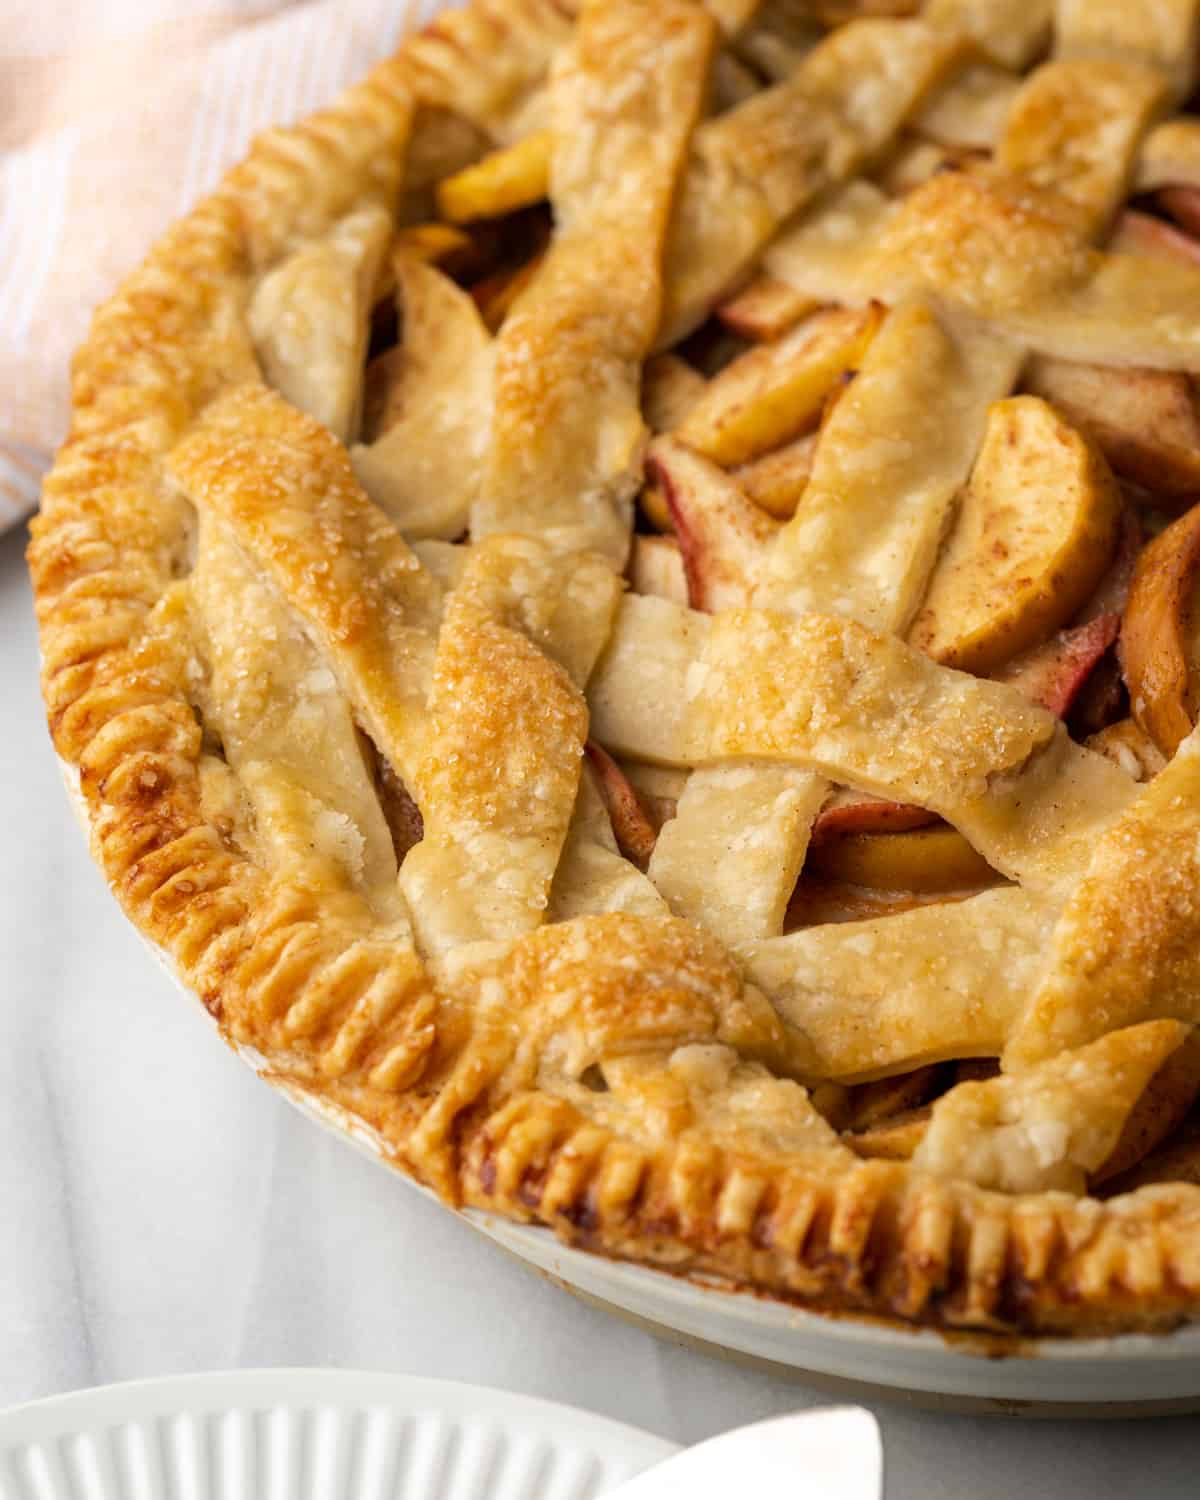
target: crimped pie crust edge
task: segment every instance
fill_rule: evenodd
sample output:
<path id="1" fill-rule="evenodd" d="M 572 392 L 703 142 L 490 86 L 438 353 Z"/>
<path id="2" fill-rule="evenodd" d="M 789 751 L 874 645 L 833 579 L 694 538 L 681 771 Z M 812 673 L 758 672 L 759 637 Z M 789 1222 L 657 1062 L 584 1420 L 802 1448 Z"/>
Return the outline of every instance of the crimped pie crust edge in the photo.
<path id="1" fill-rule="evenodd" d="M 359 1119 L 391 1160 L 454 1202 L 553 1227 L 570 1244 L 676 1271 L 704 1272 L 815 1308 L 855 1311 L 948 1328 L 1086 1334 L 1166 1328 L 1195 1315 L 1200 1302 L 1200 1189 L 1167 1184 L 1104 1202 L 1053 1193 L 1011 1197 L 921 1175 L 902 1164 L 811 1159 L 779 1169 L 738 1138 L 639 1142 L 588 1117 L 572 1098 L 504 1078 L 505 1093 L 471 1088 L 458 1066 L 469 1047 L 463 1021 L 441 1004 L 422 974 L 366 935 L 350 934 L 312 892 L 271 876 L 229 848 L 200 810 L 201 731 L 187 696 L 186 667 L 167 638 L 143 633 L 147 614 L 184 565 L 185 528 L 163 482 L 162 459 L 201 409 L 243 371 L 245 307 L 251 271 L 271 262 L 291 232 L 319 227 L 358 203 L 395 194 L 414 94 L 417 142 L 441 109 L 459 104 L 468 116 L 531 91 L 567 26 L 549 0 L 481 0 L 451 25 L 452 46 L 418 37 L 309 123 L 264 136 L 216 192 L 168 232 L 97 317 L 74 362 L 72 431 L 50 474 L 30 550 L 44 657 L 43 685 L 56 749 L 79 774 L 94 851 L 122 905 L 140 930 L 166 950 L 232 1042 L 260 1050 L 272 1076 Z M 392 1019 L 372 1055 L 332 1077 L 323 1061 L 328 1020 L 351 976 L 385 994 Z M 712 965 L 731 1000 L 741 981 L 716 948 L 668 923 L 641 922 L 631 942 L 647 963 Z M 527 965 L 525 1005 L 536 1005 L 541 966 Z M 280 1023 L 303 1000 L 314 1030 Z"/>

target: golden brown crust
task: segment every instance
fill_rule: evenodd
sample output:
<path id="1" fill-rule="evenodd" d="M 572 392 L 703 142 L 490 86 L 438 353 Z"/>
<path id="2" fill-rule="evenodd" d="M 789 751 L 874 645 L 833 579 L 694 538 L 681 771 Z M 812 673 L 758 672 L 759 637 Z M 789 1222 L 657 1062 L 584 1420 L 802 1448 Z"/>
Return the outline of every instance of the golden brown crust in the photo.
<path id="1" fill-rule="evenodd" d="M 197 520 L 232 536 L 336 667 L 338 690 L 406 781 L 432 804 L 502 834 L 482 786 L 439 785 L 445 766 L 422 759 L 426 687 L 461 702 L 440 718 L 446 751 L 550 704 L 543 753 L 574 754 L 587 732 L 580 689 L 598 649 L 577 626 L 581 599 L 602 616 L 601 585 L 526 614 L 483 575 L 459 594 L 438 642 L 442 589 L 357 486 L 348 459 L 330 436 L 261 385 L 246 314 L 258 277 L 356 207 L 396 203 L 406 160 L 453 160 L 464 132 L 439 154 L 438 131 L 453 116 L 500 140 L 538 124 L 542 80 L 574 29 L 566 0 L 477 0 L 416 39 L 333 107 L 293 130 L 268 132 L 216 193 L 173 229 L 98 315 L 74 365 L 72 429 L 47 482 L 29 553 L 41 630 L 44 690 L 56 751 L 78 773 L 95 853 L 130 918 L 169 955 L 233 1042 L 261 1056 L 267 1076 L 353 1116 L 388 1156 L 454 1201 L 549 1225 L 574 1244 L 680 1271 L 700 1271 L 818 1308 L 844 1308 L 937 1326 L 1066 1333 L 1165 1328 L 1200 1313 L 1200 1188 L 1156 1185 L 1104 1202 L 1057 1192 L 1008 1196 L 893 1162 L 855 1160 L 798 1086 L 816 1069 L 813 1039 L 765 998 L 715 939 L 676 918 L 616 910 L 529 929 L 518 921 L 429 972 L 399 911 L 381 917 L 357 865 L 272 858 L 262 816 L 214 792 L 225 773 L 199 722 L 195 636 L 180 619 Z M 1145 873 L 1163 822 L 1149 800 L 1116 821 L 1074 901 L 1099 911 L 1110 948 L 1132 938 L 1140 975 L 1113 967 L 1140 1019 L 1139 981 L 1163 952 L 1171 984 L 1192 990 L 1192 969 L 1173 946 L 1194 931 L 1194 902 Z M 910 656 L 856 624 L 807 626 L 758 615 L 721 624 L 715 660 L 775 740 L 817 731 L 738 669 L 746 639 L 773 660 L 789 641 L 826 652 L 845 679 L 845 698 L 872 693 L 871 662 L 885 649 L 909 672 Z M 1006 691 L 961 692 L 989 715 L 966 745 L 980 778 L 1026 775 L 1056 738 L 1045 714 L 1008 705 Z M 866 154 L 877 121 L 844 121 L 812 168 L 771 137 L 763 189 L 772 223 Z M 577 762 L 547 790 L 546 837 L 571 847 Z M 1062 270 L 1065 228 L 1027 204 L 1022 226 Z M 964 237 L 944 254 L 973 253 L 986 237 L 955 188 L 947 212 Z M 949 691 L 946 672 L 911 668 L 915 714 Z M 497 700 L 479 668 L 488 651 L 504 657 L 518 701 Z M 1069 961 L 1053 982 L 1074 985 L 1083 958 L 1069 922 L 1059 934 Z M 961 49 L 944 39 L 905 108 Z M 739 753 L 745 727 L 725 722 L 710 729 L 723 754 Z M 948 768 L 929 756 L 912 770 L 940 797 Z M 1196 859 L 1191 818 L 1162 856 Z M 300 496 L 306 520 L 289 539 L 281 498 Z M 1075 761 L 1044 769 L 1044 785 L 1075 787 Z M 1126 792 L 1091 767 L 1119 812 Z M 309 555 L 296 540 L 311 525 L 324 545 Z M 514 794 L 529 792 L 525 765 L 513 761 Z M 1021 829 L 1033 845 L 1055 835 L 1031 821 Z M 897 230 L 882 260 L 907 253 Z M 999 188 L 984 208 L 1013 209 Z M 1070 281 L 1086 253 L 1065 253 Z M 300 827 L 312 808 L 289 803 Z"/>

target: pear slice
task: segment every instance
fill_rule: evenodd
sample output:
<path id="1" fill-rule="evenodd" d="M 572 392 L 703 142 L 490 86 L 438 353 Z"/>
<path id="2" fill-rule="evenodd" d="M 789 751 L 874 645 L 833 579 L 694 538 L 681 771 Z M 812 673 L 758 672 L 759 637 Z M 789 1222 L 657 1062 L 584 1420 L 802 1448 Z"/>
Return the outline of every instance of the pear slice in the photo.
<path id="1" fill-rule="evenodd" d="M 983 445 L 962 500 L 957 521 L 935 569 L 926 597 L 910 632 L 910 642 L 942 663 L 979 674 L 987 673 L 1067 623 L 1095 590 L 1115 553 L 1122 507 L 1117 484 L 1099 452 L 1042 399 L 1021 395 L 998 402 L 991 409 Z"/>

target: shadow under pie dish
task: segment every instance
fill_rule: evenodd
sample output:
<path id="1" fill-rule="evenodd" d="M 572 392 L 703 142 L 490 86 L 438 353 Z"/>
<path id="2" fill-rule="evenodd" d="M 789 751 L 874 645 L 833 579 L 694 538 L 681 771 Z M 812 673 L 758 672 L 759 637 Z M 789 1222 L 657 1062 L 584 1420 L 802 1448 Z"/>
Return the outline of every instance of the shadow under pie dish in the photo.
<path id="1" fill-rule="evenodd" d="M 49 476 L 31 547 L 53 741 L 83 794 L 93 848 L 127 913 L 268 1077 L 367 1134 L 382 1155 L 451 1202 L 551 1227 L 574 1245 L 823 1309 L 1005 1336 L 1166 1330 L 1200 1313 L 1200 767 L 1197 593 L 1200 475 L 1200 117 L 1190 116 L 1200 4 L 930 2 L 919 15 L 740 0 L 482 0 L 443 17 L 320 116 L 265 136 L 98 313 L 74 366 L 72 430 Z"/>

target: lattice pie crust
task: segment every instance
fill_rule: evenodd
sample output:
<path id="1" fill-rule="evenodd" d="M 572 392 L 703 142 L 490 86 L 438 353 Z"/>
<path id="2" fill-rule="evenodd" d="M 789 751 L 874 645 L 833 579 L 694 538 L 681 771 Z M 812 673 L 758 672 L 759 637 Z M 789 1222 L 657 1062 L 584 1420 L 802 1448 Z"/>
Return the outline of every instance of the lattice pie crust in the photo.
<path id="1" fill-rule="evenodd" d="M 267 136 L 101 309 L 74 366 L 73 426 L 48 482 L 32 545 L 50 727 L 86 798 L 93 846 L 120 900 L 237 1043 L 264 1056 L 268 1076 L 355 1119 L 388 1158 L 450 1200 L 545 1224 L 580 1246 L 829 1308 L 1005 1333 L 1163 1328 L 1200 1313 L 1200 1192 L 1189 1112 L 1200 1083 L 1200 765 L 1190 593 L 1200 554 L 1200 430 L 1188 376 L 1200 363 L 1200 121 L 1183 108 L 1196 79 L 1197 0 L 930 0 L 919 17 L 901 0 L 482 0 L 437 22 L 320 116 Z"/>

